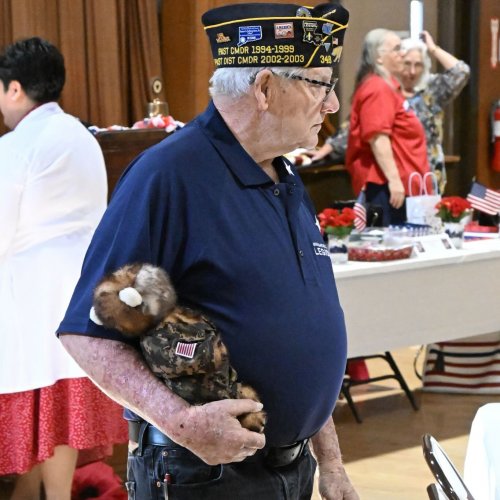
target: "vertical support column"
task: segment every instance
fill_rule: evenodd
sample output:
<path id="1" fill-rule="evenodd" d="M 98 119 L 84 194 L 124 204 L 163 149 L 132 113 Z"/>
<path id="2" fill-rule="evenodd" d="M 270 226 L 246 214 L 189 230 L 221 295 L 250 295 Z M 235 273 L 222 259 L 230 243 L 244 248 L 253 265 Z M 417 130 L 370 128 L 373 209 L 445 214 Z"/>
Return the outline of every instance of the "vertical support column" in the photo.
<path id="1" fill-rule="evenodd" d="M 424 9 L 423 0 L 410 0 L 410 18 L 409 22 L 410 28 L 410 37 L 415 40 L 417 40 L 420 34 L 423 29 Z"/>

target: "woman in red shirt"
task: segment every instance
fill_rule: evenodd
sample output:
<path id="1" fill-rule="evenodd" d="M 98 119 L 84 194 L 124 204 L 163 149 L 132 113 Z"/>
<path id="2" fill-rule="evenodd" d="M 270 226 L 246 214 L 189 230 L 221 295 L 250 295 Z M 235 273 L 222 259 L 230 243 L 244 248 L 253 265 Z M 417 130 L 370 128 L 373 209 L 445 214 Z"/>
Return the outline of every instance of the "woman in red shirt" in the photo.
<path id="1" fill-rule="evenodd" d="M 353 188 L 356 195 L 364 188 L 367 202 L 381 207 L 383 216 L 382 225 L 403 224 L 406 220 L 405 197 L 408 193 L 408 182 L 411 172 L 418 172 L 423 174 L 429 171 L 424 130 L 422 124 L 408 105 L 402 95 L 399 82 L 395 77 L 401 74 L 403 67 L 403 55 L 400 38 L 393 32 L 385 29 L 374 29 L 367 34 L 364 41 L 361 64 L 358 70 L 350 117 L 350 133 L 346 158 L 346 165 L 351 177 Z"/>

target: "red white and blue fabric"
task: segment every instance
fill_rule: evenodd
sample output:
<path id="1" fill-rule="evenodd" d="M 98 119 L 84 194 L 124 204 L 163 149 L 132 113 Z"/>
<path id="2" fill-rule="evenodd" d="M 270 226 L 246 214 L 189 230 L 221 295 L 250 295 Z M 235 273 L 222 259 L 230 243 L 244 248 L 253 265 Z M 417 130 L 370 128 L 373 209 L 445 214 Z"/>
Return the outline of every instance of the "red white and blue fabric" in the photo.
<path id="1" fill-rule="evenodd" d="M 467 195 L 467 199 L 473 208 L 491 215 L 495 215 L 500 212 L 500 193 L 494 190 L 488 188 L 477 182 L 473 182 L 470 193 Z"/>
<path id="2" fill-rule="evenodd" d="M 431 392 L 500 394 L 500 332 L 491 334 L 457 340 L 449 342 L 442 342 L 428 345 L 423 370 L 423 390 Z"/>

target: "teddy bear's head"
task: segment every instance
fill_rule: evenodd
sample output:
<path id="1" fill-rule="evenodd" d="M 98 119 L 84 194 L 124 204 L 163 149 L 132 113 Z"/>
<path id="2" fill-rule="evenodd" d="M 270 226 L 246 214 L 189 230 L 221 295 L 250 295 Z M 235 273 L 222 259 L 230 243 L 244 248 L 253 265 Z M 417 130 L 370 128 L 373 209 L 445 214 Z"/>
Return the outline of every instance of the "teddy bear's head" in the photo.
<path id="1" fill-rule="evenodd" d="M 106 327 L 116 329 L 129 336 L 138 336 L 153 328 L 175 308 L 177 298 L 174 288 L 167 274 L 161 268 L 146 264 L 137 263 L 123 266 L 113 273 L 104 276 L 95 288 L 93 298 L 93 306 L 90 313 L 90 318 L 96 323 Z"/>

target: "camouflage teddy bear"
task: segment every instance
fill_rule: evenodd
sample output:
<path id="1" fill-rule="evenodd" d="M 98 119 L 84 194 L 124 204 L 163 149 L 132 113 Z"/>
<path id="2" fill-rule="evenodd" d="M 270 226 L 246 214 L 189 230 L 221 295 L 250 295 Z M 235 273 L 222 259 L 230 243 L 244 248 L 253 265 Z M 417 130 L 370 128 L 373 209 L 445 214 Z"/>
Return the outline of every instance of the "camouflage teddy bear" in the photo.
<path id="1" fill-rule="evenodd" d="M 256 391 L 248 385 L 237 381 L 237 372 L 231 367 L 227 349 L 213 323 L 196 311 L 179 306 L 174 288 L 167 274 L 160 268 L 147 264 L 129 264 L 104 277 L 95 287 L 90 317 L 95 323 L 118 330 L 129 337 L 139 337 L 142 351 L 147 363 L 153 372 L 174 392 L 192 404 L 199 404 L 222 399 L 239 399 L 246 398 L 260 401 Z M 242 426 L 257 432 L 263 432 L 266 419 L 265 411 L 241 415 L 239 419 Z"/>

